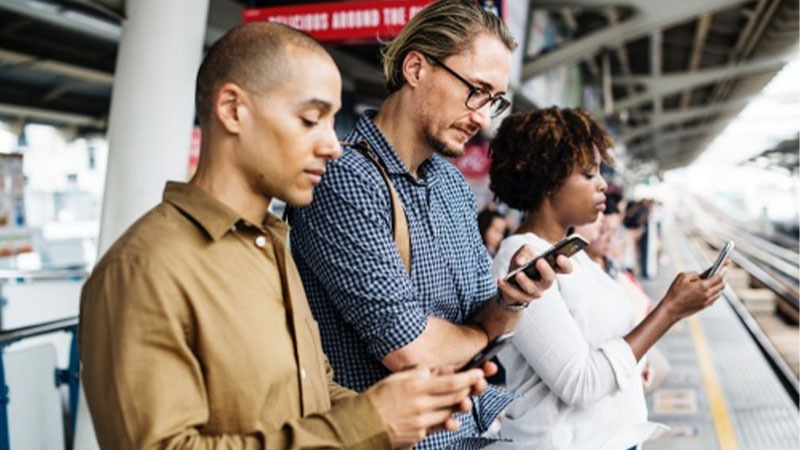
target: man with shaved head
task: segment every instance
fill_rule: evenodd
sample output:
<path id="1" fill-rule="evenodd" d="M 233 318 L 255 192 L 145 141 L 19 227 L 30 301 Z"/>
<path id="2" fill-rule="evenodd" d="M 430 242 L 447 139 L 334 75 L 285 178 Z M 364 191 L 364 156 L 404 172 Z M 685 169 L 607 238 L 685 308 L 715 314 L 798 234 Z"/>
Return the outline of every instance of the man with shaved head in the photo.
<path id="1" fill-rule="evenodd" d="M 236 27 L 210 49 L 198 73 L 196 99 L 203 139 L 197 173 L 189 183 L 167 182 L 162 202 L 132 225 L 97 264 L 81 295 L 80 339 L 83 384 L 100 445 L 105 449 L 210 449 L 389 448 L 413 445 L 433 429 L 458 429 L 453 413 L 470 409 L 469 393 L 481 393 L 486 386 L 481 370 L 453 374 L 420 367 L 392 375 L 359 396 L 333 382 L 331 368 L 321 347 L 317 323 L 311 315 L 299 275 L 287 248 L 288 227 L 266 211 L 273 197 L 297 206 L 309 204 L 328 162 L 342 152 L 333 130 L 333 117 L 340 106 L 341 78 L 330 56 L 313 39 L 282 25 L 259 23 Z"/>

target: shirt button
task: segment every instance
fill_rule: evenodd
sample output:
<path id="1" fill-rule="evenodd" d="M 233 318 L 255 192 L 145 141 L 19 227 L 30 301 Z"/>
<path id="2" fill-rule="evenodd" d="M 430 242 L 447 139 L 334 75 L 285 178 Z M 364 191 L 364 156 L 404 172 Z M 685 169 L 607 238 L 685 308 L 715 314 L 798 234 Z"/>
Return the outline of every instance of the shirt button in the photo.
<path id="1" fill-rule="evenodd" d="M 266 243 L 266 239 L 265 236 L 258 236 L 255 241 L 255 245 L 260 248 L 262 248 L 264 247 Z"/>
<path id="2" fill-rule="evenodd" d="M 302 379 L 305 379 L 306 377 L 306 372 L 304 368 L 300 368 L 300 375 Z"/>

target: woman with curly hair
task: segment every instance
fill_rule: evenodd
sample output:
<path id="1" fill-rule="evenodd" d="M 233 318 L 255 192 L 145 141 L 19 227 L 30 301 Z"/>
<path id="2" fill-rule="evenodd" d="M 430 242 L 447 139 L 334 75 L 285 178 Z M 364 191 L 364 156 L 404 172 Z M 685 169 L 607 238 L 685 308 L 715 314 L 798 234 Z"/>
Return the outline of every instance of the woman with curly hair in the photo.
<path id="1" fill-rule="evenodd" d="M 647 413 L 638 363 L 647 350 L 677 321 L 712 304 L 720 295 L 724 286 L 723 273 L 704 281 L 697 273 L 682 273 L 677 276 L 659 305 L 636 326 L 626 293 L 581 251 L 572 258 L 573 274 L 557 275 L 556 284 L 526 310 L 511 346 L 501 353 L 500 361 L 507 368 L 507 388 L 523 396 L 509 406 L 500 436 L 513 441 L 499 444 L 495 448 L 576 449 L 608 449 L 621 450 L 637 447 L 661 426 L 647 422 Z M 498 199 L 512 207 L 527 212 L 526 219 L 515 233 L 502 242 L 493 264 L 493 277 L 503 277 L 516 250 L 527 243 L 540 253 L 566 237 L 569 228 L 593 222 L 604 209 L 606 184 L 599 172 L 601 162 L 613 163 L 609 151 L 613 144 L 608 134 L 583 110 L 551 108 L 511 116 L 505 119 L 491 145 L 491 187 Z"/>

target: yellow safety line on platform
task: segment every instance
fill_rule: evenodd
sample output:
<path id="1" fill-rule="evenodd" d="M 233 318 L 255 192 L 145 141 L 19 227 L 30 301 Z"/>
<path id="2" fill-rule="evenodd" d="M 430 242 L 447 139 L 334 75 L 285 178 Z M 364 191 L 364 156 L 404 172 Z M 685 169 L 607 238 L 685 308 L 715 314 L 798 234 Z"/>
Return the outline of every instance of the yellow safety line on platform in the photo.
<path id="1" fill-rule="evenodd" d="M 718 376 L 712 362 L 711 353 L 699 318 L 697 313 L 688 319 L 693 343 L 696 351 L 698 364 L 703 383 L 708 399 L 720 450 L 739 450 L 738 441 L 729 415 L 728 409 Z M 673 246 L 671 240 L 665 239 L 668 250 L 672 257 L 676 267 L 680 270 L 686 270 L 683 260 Z"/>

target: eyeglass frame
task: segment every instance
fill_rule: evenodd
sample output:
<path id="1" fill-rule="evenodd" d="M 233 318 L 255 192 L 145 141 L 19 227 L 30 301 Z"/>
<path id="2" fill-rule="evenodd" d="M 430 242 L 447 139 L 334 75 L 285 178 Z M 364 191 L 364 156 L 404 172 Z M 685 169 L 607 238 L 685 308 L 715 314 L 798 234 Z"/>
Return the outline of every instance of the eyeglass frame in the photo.
<path id="1" fill-rule="evenodd" d="M 468 87 L 470 91 L 465 101 L 465 106 L 472 111 L 477 111 L 484 107 L 486 104 L 490 104 L 490 114 L 492 118 L 496 118 L 511 106 L 511 102 L 506 98 L 504 96 L 505 92 L 493 95 L 485 89 L 474 85 L 445 64 L 439 59 L 424 52 L 420 52 L 427 58 L 443 68 L 452 75 Z M 473 107 L 469 105 L 470 99 L 477 93 L 485 93 L 488 97 L 484 103 L 477 107 Z M 497 101 L 501 101 L 501 107 L 495 112 L 492 111 L 492 106 Z"/>

